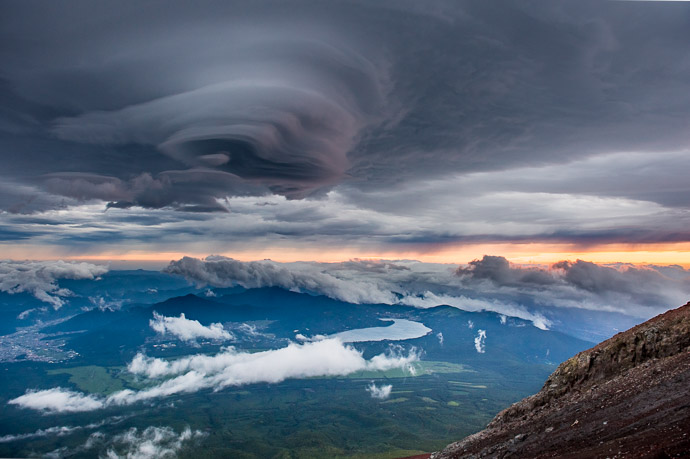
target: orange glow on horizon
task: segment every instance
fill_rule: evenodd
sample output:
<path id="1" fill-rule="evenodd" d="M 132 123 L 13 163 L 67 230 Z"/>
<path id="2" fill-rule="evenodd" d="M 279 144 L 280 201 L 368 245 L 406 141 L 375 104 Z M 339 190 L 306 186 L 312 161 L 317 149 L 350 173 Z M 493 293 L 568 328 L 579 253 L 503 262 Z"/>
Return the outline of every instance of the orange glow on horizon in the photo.
<path id="1" fill-rule="evenodd" d="M 142 250 L 115 250 L 93 254 L 73 254 L 61 252 L 60 248 L 4 246 L 2 258 L 25 259 L 56 259 L 99 262 L 165 263 L 187 256 L 203 258 L 212 253 L 244 261 L 269 259 L 280 262 L 306 261 L 327 262 L 339 262 L 357 258 L 366 259 L 411 259 L 426 262 L 456 264 L 463 264 L 486 255 L 500 255 L 517 264 L 535 264 L 548 265 L 558 261 L 580 259 L 600 263 L 658 264 L 662 265 L 677 264 L 690 269 L 690 243 L 658 244 L 612 244 L 583 248 L 568 244 L 518 243 L 498 243 L 435 247 L 431 249 L 419 247 L 402 250 L 375 250 L 358 247 L 346 248 L 300 247 L 268 247 L 260 249 L 249 247 L 240 250 L 200 252 L 196 250 L 173 252 Z"/>

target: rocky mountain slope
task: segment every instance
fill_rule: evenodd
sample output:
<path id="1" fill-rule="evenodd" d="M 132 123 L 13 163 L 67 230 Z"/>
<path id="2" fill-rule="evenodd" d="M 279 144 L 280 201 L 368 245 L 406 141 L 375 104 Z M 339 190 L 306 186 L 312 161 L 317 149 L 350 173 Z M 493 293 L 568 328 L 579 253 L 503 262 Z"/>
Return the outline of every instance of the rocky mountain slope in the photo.
<path id="1" fill-rule="evenodd" d="M 653 458 L 690 457 L 690 303 L 645 322 L 565 361 L 548 379 L 540 392 L 513 405 L 497 415 L 486 429 L 431 455 L 432 459 L 461 458 L 533 458 L 634 457 Z"/>

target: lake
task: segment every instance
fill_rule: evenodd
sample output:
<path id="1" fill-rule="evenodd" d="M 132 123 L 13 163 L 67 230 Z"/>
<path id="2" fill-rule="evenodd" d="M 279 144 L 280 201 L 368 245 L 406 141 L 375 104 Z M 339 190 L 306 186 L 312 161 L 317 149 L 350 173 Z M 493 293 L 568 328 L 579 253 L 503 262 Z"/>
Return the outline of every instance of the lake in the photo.
<path id="1" fill-rule="evenodd" d="M 361 342 L 391 340 L 405 340 L 417 338 L 424 336 L 432 331 L 432 330 L 421 323 L 404 319 L 379 319 L 383 321 L 393 321 L 392 325 L 380 327 L 375 327 L 356 329 L 345 331 L 328 336 L 328 338 L 338 338 L 345 342 Z"/>

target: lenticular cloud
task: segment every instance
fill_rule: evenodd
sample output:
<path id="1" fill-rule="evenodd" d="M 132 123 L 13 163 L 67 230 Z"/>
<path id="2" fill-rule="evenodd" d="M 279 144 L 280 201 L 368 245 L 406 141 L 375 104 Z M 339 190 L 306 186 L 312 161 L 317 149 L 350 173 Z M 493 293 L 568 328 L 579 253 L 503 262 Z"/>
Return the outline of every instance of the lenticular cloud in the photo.
<path id="1" fill-rule="evenodd" d="M 51 413 L 63 412 L 92 411 L 110 406 L 129 405 L 137 402 L 206 389 L 220 390 L 229 386 L 238 386 L 255 383 L 276 383 L 289 379 L 325 376 L 344 376 L 361 370 L 383 370 L 402 368 L 414 374 L 414 368 L 410 365 L 419 359 L 419 355 L 414 349 L 406 355 L 392 350 L 385 354 L 379 354 L 368 360 L 363 358 L 362 353 L 336 339 L 327 339 L 320 341 L 302 344 L 292 343 L 284 348 L 255 353 L 239 352 L 230 347 L 213 356 L 199 354 L 171 361 L 148 357 L 139 353 L 128 365 L 129 372 L 144 378 L 151 385 L 147 388 L 137 391 L 126 389 L 115 393 L 103 399 L 60 388 L 38 391 L 31 391 L 10 401 L 10 404 Z"/>

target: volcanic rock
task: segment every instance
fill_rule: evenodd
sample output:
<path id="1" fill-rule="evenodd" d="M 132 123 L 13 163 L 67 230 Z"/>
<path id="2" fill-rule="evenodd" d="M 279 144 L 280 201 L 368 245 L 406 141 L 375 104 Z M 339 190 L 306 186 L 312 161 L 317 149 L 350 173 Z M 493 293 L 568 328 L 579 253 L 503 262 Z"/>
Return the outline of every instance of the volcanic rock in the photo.
<path id="1" fill-rule="evenodd" d="M 486 429 L 431 455 L 431 459 L 464 458 L 545 458 L 549 457 L 570 458 L 657 458 L 690 457 L 690 302 L 682 307 L 669 311 L 578 354 L 560 365 L 548 379 L 540 392 L 517 403 L 498 414 Z"/>

